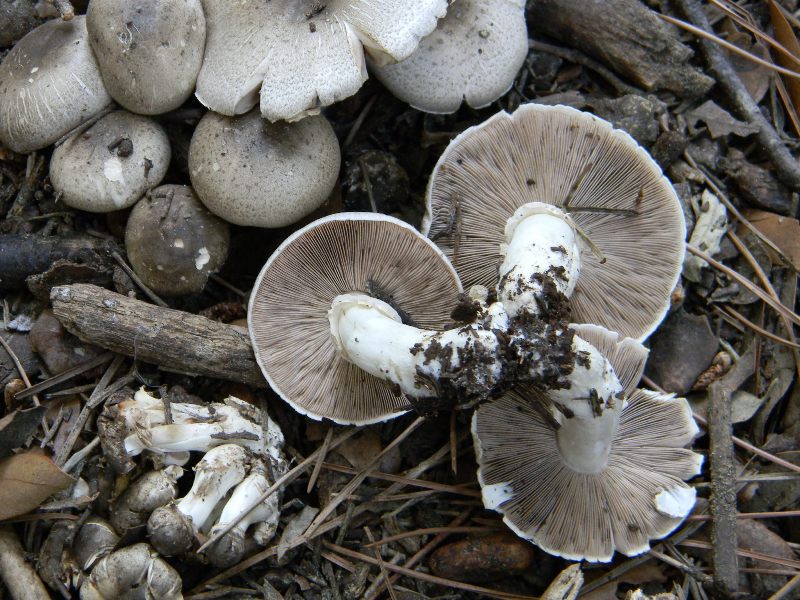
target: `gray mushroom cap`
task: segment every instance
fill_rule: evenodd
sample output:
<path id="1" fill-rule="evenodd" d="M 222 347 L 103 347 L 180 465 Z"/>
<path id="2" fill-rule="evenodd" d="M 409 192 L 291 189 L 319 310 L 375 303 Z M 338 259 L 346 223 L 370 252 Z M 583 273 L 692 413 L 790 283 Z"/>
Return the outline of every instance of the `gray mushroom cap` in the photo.
<path id="1" fill-rule="evenodd" d="M 104 86 L 96 60 L 89 46 L 85 17 L 77 16 L 69 21 L 51 20 L 34 29 L 19 41 L 0 64 L 0 142 L 15 152 L 26 153 L 46 147 L 106 109 L 113 101 Z"/>
<path id="2" fill-rule="evenodd" d="M 417 109 L 432 113 L 451 113 L 456 111 L 464 101 L 473 108 L 485 107 L 508 91 L 528 52 L 528 38 L 525 17 L 525 2 L 521 0 L 456 0 L 449 8 L 445 17 L 440 20 L 435 31 L 423 39 L 410 57 L 396 64 L 378 65 L 372 63 L 370 70 L 395 96 Z"/>
<path id="3" fill-rule="evenodd" d="M 90 43 L 97 58 L 105 85 L 112 97 L 122 106 L 135 113 L 150 115 L 160 114 L 178 107 L 192 94 L 202 61 L 206 34 L 204 12 L 199 0 L 141 0 L 133 3 L 128 0 L 91 0 L 86 17 Z"/>
<path id="4" fill-rule="evenodd" d="M 140 278 L 157 293 L 165 295 L 179 295 L 199 292 L 203 289 L 210 273 L 219 270 L 226 261 L 229 242 L 229 227 L 226 223 L 209 212 L 199 201 L 189 186 L 165 185 L 157 188 L 136 204 L 128 219 L 125 236 L 126 251 L 132 267 Z"/>
<path id="5" fill-rule="evenodd" d="M 318 112 L 319 108 L 354 94 L 367 78 L 362 44 L 379 60 L 401 60 L 411 54 L 421 38 L 434 29 L 437 18 L 445 14 L 447 0 L 331 0 L 317 3 L 300 0 L 245 0 L 234 2 L 204 0 L 208 37 L 203 64 L 198 78 L 196 95 L 199 101 L 212 110 L 229 116 L 248 112 L 260 100 L 262 114 L 271 121 L 294 120 Z"/>
<path id="6" fill-rule="evenodd" d="M 321 116 L 310 117 L 294 123 L 267 123 L 255 109 L 246 115 L 230 118 L 209 111 L 197 125 L 190 144 L 189 163 L 190 178 L 197 194 L 209 210 L 229 222 L 240 225 L 272 228 L 286 226 L 299 220 L 323 204 L 337 181 L 340 163 L 340 151 L 336 135 L 327 120 Z"/>
<path id="7" fill-rule="evenodd" d="M 149 189 L 158 185 L 166 173 L 170 159 L 170 146 L 166 134 L 160 125 L 151 119 L 124 111 L 114 111 L 101 118 L 89 128 L 75 133 L 53 151 L 50 166 L 50 179 L 54 188 L 67 206 L 92 212 L 108 212 L 130 207 Z"/>
<path id="8" fill-rule="evenodd" d="M 513 114 L 501 112 L 456 137 L 440 157 L 428 185 L 427 209 L 421 230 L 437 242 L 451 259 L 466 288 L 476 284 L 492 287 L 496 284 L 506 221 L 521 205 L 538 200 L 565 209 L 583 233 L 577 237 L 582 247 L 580 273 L 571 300 L 574 321 L 598 324 L 633 339 L 643 340 L 657 327 L 669 308 L 671 293 L 680 278 L 684 255 L 685 223 L 681 204 L 673 188 L 649 154 L 626 133 L 598 117 L 564 106 L 547 106 L 530 103 L 519 107 Z"/>

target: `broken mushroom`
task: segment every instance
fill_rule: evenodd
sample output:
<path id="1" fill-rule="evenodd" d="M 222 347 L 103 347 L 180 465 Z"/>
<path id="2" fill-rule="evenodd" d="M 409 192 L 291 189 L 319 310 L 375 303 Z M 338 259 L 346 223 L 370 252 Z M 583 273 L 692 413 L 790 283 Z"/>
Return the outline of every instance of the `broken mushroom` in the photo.
<path id="1" fill-rule="evenodd" d="M 210 274 L 220 269 L 227 258 L 230 234 L 228 224 L 211 213 L 197 198 L 189 186 L 165 185 L 157 188 L 138 202 L 129 215 L 125 235 L 125 248 L 132 267 L 145 284 L 157 293 L 170 296 L 202 292 Z"/>
<path id="2" fill-rule="evenodd" d="M 200 199 L 209 210 L 230 223 L 248 226 L 275 228 L 292 224 L 312 212 L 324 203 L 337 181 L 340 163 L 340 149 L 335 133 L 326 119 L 321 116 L 311 117 L 296 123 L 268 123 L 261 118 L 256 110 L 246 115 L 231 118 L 209 112 L 199 122 L 192 137 L 189 152 L 189 168 L 192 184 Z"/>
<path id="3" fill-rule="evenodd" d="M 291 0 L 223 2 L 204 0 L 208 36 L 203 63 L 197 82 L 196 98 L 211 110 L 230 116 L 247 112 L 257 103 L 260 89 L 261 112 L 269 121 L 294 120 L 319 112 L 319 107 L 328 105 L 354 94 L 367 78 L 362 45 L 380 62 L 401 60 L 411 54 L 421 38 L 432 31 L 438 18 L 445 14 L 447 0 L 360 0 L 317 2 Z"/>
<path id="4" fill-rule="evenodd" d="M 105 86 L 115 101 L 132 112 L 147 115 L 162 114 L 178 107 L 192 94 L 201 64 L 205 40 L 205 21 L 200 0 L 142 0 L 132 3 L 127 0 L 92 0 L 88 6 L 86 20 L 90 43 L 98 62 Z"/>
<path id="5" fill-rule="evenodd" d="M 423 39 L 412 55 L 398 63 L 383 66 L 371 65 L 370 70 L 382 84 L 398 98 L 420 110 L 432 113 L 453 113 L 465 102 L 473 108 L 481 108 L 489 105 L 509 90 L 528 53 L 528 42 L 524 0 L 455 0 L 433 32 Z"/>
<path id="6" fill-rule="evenodd" d="M 207 531 L 210 526 L 209 519 L 220 500 L 235 486 L 245 478 L 249 464 L 248 453 L 238 444 L 225 444 L 213 448 L 207 452 L 194 469 L 195 473 L 192 488 L 186 496 L 174 503 L 154 510 L 147 522 L 148 533 L 151 543 L 163 556 L 171 556 L 185 553 L 191 546 L 198 531 Z"/>
<path id="7" fill-rule="evenodd" d="M 109 212 L 129 207 L 142 197 L 147 190 L 158 185 L 166 173 L 170 159 L 170 146 L 166 134 L 160 125 L 151 119 L 123 111 L 114 111 L 104 116 L 87 129 L 79 131 L 68 138 L 54 150 L 50 163 L 50 177 L 53 187 L 67 206 L 92 212 Z"/>
<path id="8" fill-rule="evenodd" d="M 104 86 L 96 60 L 89 46 L 85 16 L 77 16 L 67 22 L 59 19 L 47 21 L 23 37 L 5 57 L 0 66 L 0 142 L 15 152 L 28 153 L 48 146 L 109 107 L 113 101 Z"/>
<path id="9" fill-rule="evenodd" d="M 571 263 L 569 270 L 557 270 L 555 280 L 569 296 L 575 322 L 595 323 L 634 339 L 643 339 L 653 331 L 668 310 L 670 294 L 680 275 L 684 252 L 685 225 L 681 205 L 671 185 L 649 155 L 629 135 L 594 116 L 567 107 L 526 104 L 511 114 L 502 112 L 457 136 L 440 158 L 429 183 L 426 215 L 422 230 L 445 250 L 466 286 L 479 285 L 492 286 L 497 282 L 497 264 L 503 262 L 500 277 L 517 281 L 524 287 L 532 282 L 524 262 L 546 263 L 559 253 L 564 253 L 563 266 Z M 551 245 L 536 238 L 556 226 L 568 243 Z M 529 301 L 532 294 L 507 286 L 520 307 Z"/>

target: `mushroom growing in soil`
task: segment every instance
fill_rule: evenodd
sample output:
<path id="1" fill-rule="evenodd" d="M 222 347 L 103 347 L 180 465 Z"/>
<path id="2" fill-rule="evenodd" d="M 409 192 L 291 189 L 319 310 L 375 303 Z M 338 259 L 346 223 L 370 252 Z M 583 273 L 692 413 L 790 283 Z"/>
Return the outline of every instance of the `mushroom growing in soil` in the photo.
<path id="1" fill-rule="evenodd" d="M 371 65 L 370 70 L 395 96 L 417 109 L 432 113 L 453 113 L 465 102 L 473 108 L 481 108 L 489 105 L 509 90 L 528 53 L 528 42 L 524 0 L 455 0 L 450 6 L 445 17 L 439 21 L 436 30 L 422 40 L 412 55 L 397 64 Z"/>
<path id="2" fill-rule="evenodd" d="M 181 106 L 193 91 L 202 60 L 205 41 L 205 20 L 200 0 L 140 0 L 134 3 L 127 0 L 93 0 L 89 3 L 86 17 L 90 43 L 98 62 L 104 83 L 111 96 L 121 105 L 132 112 L 148 115 L 161 114 Z"/>
<path id="3" fill-rule="evenodd" d="M 125 235 L 126 252 L 134 270 L 146 285 L 159 294 L 174 296 L 201 292 L 204 287 L 209 275 L 222 267 L 227 257 L 229 242 L 229 225 L 206 209 L 189 186 L 165 185 L 155 189 L 137 203 L 128 218 Z"/>
<path id="4" fill-rule="evenodd" d="M 562 252 L 565 271 L 557 273 L 556 283 L 570 298 L 574 321 L 598 324 L 631 338 L 644 339 L 656 328 L 668 310 L 670 294 L 679 279 L 684 255 L 685 224 L 678 196 L 653 159 L 629 135 L 597 117 L 567 107 L 526 104 L 511 114 L 502 112 L 457 136 L 440 158 L 429 183 L 426 215 L 422 230 L 442 247 L 466 285 L 495 286 L 499 263 L 501 280 L 515 280 L 520 285 L 506 285 L 507 296 L 499 296 L 512 313 L 524 307 L 534 309 L 530 302 L 537 283 L 529 281 L 537 266 L 550 264 L 548 256 Z M 557 231 L 564 241 L 550 244 Z"/>
<path id="5" fill-rule="evenodd" d="M 336 136 L 329 122 L 322 116 L 311 117 L 296 123 L 267 123 L 256 110 L 233 119 L 209 111 L 197 125 L 191 140 L 189 152 L 189 168 L 192 185 L 207 208 L 227 221 L 239 225 L 274 228 L 292 224 L 315 210 L 325 202 L 337 181 L 340 163 L 340 150 Z"/>
<path id="6" fill-rule="evenodd" d="M 77 16 L 68 21 L 57 19 L 46 22 L 23 37 L 5 57 L 0 67 L 0 142 L 15 152 L 26 153 L 46 147 L 108 108 L 113 101 L 104 86 L 96 60 L 89 46 L 85 16 Z"/>
<path id="7" fill-rule="evenodd" d="M 54 150 L 50 163 L 50 179 L 54 189 L 60 194 L 64 203 L 71 207 L 92 212 L 109 212 L 129 207 L 142 197 L 146 191 L 158 185 L 166 173 L 170 159 L 170 145 L 163 128 L 153 120 L 124 111 L 114 111 L 104 116 L 87 129 L 76 132 Z"/>
<path id="8" fill-rule="evenodd" d="M 434 29 L 437 19 L 445 14 L 448 0 L 358 0 L 318 2 L 291 0 L 221 2 L 216 0 L 203 0 L 208 36 L 203 63 L 197 82 L 196 97 L 211 110 L 230 116 L 247 112 L 257 103 L 260 89 L 261 112 L 269 121 L 294 120 L 319 112 L 319 108 L 353 95 L 367 78 L 362 45 L 379 62 L 402 60 L 411 54 L 420 40 Z"/>

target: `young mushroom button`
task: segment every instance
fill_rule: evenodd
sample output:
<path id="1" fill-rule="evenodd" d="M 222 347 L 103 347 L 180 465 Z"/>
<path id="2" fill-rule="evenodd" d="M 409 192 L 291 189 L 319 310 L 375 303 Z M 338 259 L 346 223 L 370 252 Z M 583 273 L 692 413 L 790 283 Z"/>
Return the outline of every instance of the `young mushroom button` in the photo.
<path id="1" fill-rule="evenodd" d="M 209 210 L 227 221 L 238 225 L 273 228 L 292 224 L 312 212 L 324 203 L 337 181 L 340 164 L 340 148 L 333 128 L 323 116 L 310 117 L 295 123 L 267 123 L 256 110 L 244 115 L 231 118 L 209 112 L 199 122 L 191 139 L 189 151 L 189 168 L 192 184 L 198 196 Z"/>
<path id="2" fill-rule="evenodd" d="M 442 329 L 449 321 L 450 312 L 457 303 L 461 288 L 457 275 L 438 248 L 409 225 L 387 216 L 368 213 L 342 213 L 318 220 L 292 234 L 268 260 L 255 283 L 248 310 L 248 324 L 257 360 L 272 388 L 298 411 L 316 419 L 327 418 L 342 424 L 368 424 L 392 418 L 408 409 L 408 402 L 396 387 L 386 382 L 388 375 L 379 368 L 371 375 L 344 357 L 333 334 L 329 314 L 335 301 L 354 297 L 379 304 L 399 321 L 430 329 Z M 366 337 L 357 333 L 349 336 L 353 344 L 366 343 Z"/>
<path id="3" fill-rule="evenodd" d="M 668 310 L 670 294 L 679 279 L 684 253 L 685 224 L 678 196 L 651 157 L 630 136 L 598 118 L 567 107 L 526 104 L 511 114 L 502 112 L 457 136 L 440 158 L 428 186 L 427 211 L 422 230 L 442 247 L 456 268 L 466 287 L 474 285 L 494 286 L 497 281 L 497 264 L 503 262 L 500 280 L 512 278 L 521 286 L 507 286 L 503 303 L 522 301 L 531 271 L 525 272 L 525 264 L 564 255 L 550 276 L 565 283 L 564 293 L 570 294 L 574 321 L 598 324 L 632 338 L 643 339 L 653 331 Z M 556 230 L 563 230 L 563 243 L 549 243 Z M 539 237 L 548 232 L 547 241 Z"/>

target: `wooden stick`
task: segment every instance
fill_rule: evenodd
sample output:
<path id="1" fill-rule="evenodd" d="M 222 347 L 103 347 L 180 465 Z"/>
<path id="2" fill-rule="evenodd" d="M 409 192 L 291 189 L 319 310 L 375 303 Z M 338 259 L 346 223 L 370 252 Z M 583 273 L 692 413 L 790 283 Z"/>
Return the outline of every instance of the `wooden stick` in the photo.
<path id="1" fill-rule="evenodd" d="M 8 589 L 10 596 L 16 600 L 45 600 L 51 598 L 47 590 L 31 564 L 25 560 L 25 552 L 11 526 L 0 527 L 0 576 Z"/>
<path id="2" fill-rule="evenodd" d="M 165 370 L 235 381 L 263 388 L 266 383 L 255 359 L 247 332 L 242 329 L 214 321 L 201 316 L 153 305 L 88 284 L 75 284 L 55 287 L 50 291 L 54 313 L 67 330 L 85 341 L 146 362 L 158 365 Z"/>

